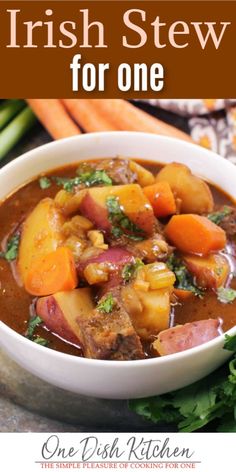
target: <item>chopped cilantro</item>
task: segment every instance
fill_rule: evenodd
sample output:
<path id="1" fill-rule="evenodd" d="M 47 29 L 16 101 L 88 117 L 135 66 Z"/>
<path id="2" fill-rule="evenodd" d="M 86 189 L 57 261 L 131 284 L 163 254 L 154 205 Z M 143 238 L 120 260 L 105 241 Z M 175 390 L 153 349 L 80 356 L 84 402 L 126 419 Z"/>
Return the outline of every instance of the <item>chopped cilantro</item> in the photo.
<path id="1" fill-rule="evenodd" d="M 218 225 L 222 222 L 223 219 L 231 213 L 231 209 L 229 207 L 225 206 L 224 206 L 223 210 L 208 214 L 208 216 L 207 216 L 209 220 Z"/>
<path id="2" fill-rule="evenodd" d="M 123 211 L 119 203 L 118 197 L 113 196 L 109 196 L 106 200 L 106 204 L 108 211 L 108 216 L 109 220 L 112 225 L 111 233 L 117 238 L 123 235 L 133 240 L 139 241 L 145 239 L 145 235 L 142 229 L 141 229 L 126 216 Z"/>
<path id="3" fill-rule="evenodd" d="M 20 235 L 18 234 L 16 234 L 12 236 L 7 243 L 7 247 L 5 252 L 0 252 L 0 258 L 4 258 L 5 259 L 9 262 L 11 262 L 15 260 L 17 258 L 19 245 L 20 241 Z"/>
<path id="4" fill-rule="evenodd" d="M 167 267 L 168 265 L 169 269 L 173 271 L 176 277 L 176 280 L 175 287 L 179 289 L 187 290 L 192 292 L 197 296 L 201 298 L 203 297 L 203 290 L 198 287 L 195 283 L 193 278 L 182 261 L 173 254 L 168 258 L 167 263 Z"/>
<path id="5" fill-rule="evenodd" d="M 79 173 L 76 177 L 72 178 L 62 177 L 54 177 L 54 179 L 57 185 L 62 186 L 63 186 L 64 190 L 68 191 L 69 192 L 73 192 L 74 188 L 82 184 L 88 187 L 90 187 L 96 185 L 112 185 L 112 181 L 105 171 L 101 170 L 91 170 L 93 171 L 88 171 L 81 173 Z"/>
<path id="6" fill-rule="evenodd" d="M 39 182 L 40 188 L 44 190 L 45 189 L 49 188 L 51 185 L 51 180 L 47 177 L 43 177 L 45 176 L 39 178 Z"/>
<path id="7" fill-rule="evenodd" d="M 231 336 L 226 334 L 225 335 L 225 340 L 224 349 L 229 350 L 235 352 L 236 352 L 236 335 Z"/>
<path id="8" fill-rule="evenodd" d="M 217 289 L 217 296 L 219 301 L 226 304 L 228 303 L 232 303 L 236 298 L 236 290 L 229 288 L 221 287 Z"/>
<path id="9" fill-rule="evenodd" d="M 32 341 L 43 346 L 46 346 L 50 343 L 45 339 L 43 338 L 38 335 L 34 335 L 35 329 L 42 324 L 43 320 L 38 316 L 36 315 L 29 319 L 26 337 Z"/>
<path id="10" fill-rule="evenodd" d="M 195 431 L 209 424 L 212 425 L 213 431 L 224 432 L 236 432 L 236 426 L 235 409 L 236 401 L 236 356 L 219 369 L 191 385 L 169 393 L 144 399 L 130 400 L 129 405 L 130 409 L 145 418 L 156 424 L 165 422 L 177 426 L 179 432 L 190 432 Z M 236 353 L 236 335 L 232 336 L 226 335 L 224 348 Z"/>
<path id="11" fill-rule="evenodd" d="M 144 264 L 141 259 L 138 258 L 134 261 L 136 262 L 126 264 L 123 268 L 122 273 L 122 277 L 126 283 L 127 282 L 130 281 L 136 274 L 137 270 L 144 265 Z"/>
<path id="12" fill-rule="evenodd" d="M 102 299 L 97 306 L 98 311 L 102 312 L 103 313 L 107 313 L 107 314 L 112 312 L 116 302 L 115 303 L 115 299 L 113 297 L 112 293 L 109 293 L 106 297 Z"/>
<path id="13" fill-rule="evenodd" d="M 107 174 L 104 170 L 94 170 L 91 172 L 87 172 L 81 173 L 79 174 L 79 178 L 82 184 L 83 182 L 86 186 L 101 185 L 109 186 L 112 185 L 112 180 Z"/>
<path id="14" fill-rule="evenodd" d="M 43 321 L 40 317 L 36 315 L 29 320 L 28 324 L 27 333 L 27 337 L 30 339 L 32 339 L 34 334 L 35 329 L 40 325 Z"/>
<path id="15" fill-rule="evenodd" d="M 48 346 L 49 342 L 49 341 L 39 336 L 36 336 L 33 340 L 32 338 L 33 342 L 35 342 L 37 344 L 44 346 Z"/>

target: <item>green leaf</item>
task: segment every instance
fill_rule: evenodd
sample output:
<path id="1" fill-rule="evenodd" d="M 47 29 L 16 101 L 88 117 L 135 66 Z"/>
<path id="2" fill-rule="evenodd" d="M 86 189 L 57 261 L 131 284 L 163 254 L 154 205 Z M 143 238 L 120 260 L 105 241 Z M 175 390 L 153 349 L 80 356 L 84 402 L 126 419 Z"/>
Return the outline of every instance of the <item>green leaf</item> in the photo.
<path id="1" fill-rule="evenodd" d="M 27 337 L 30 339 L 32 339 L 35 330 L 43 321 L 40 317 L 36 315 L 37 316 L 31 317 L 28 323 L 27 333 Z"/>
<path id="2" fill-rule="evenodd" d="M 32 339 L 34 343 L 35 341 L 35 343 L 43 346 L 47 346 L 49 345 L 49 341 L 39 336 L 37 336 L 33 339 Z"/>
<path id="3" fill-rule="evenodd" d="M 231 211 L 230 207 L 224 206 L 223 210 L 216 212 L 208 214 L 207 217 L 209 220 L 218 225 L 223 221 L 223 219 L 231 213 Z"/>
<path id="4" fill-rule="evenodd" d="M 45 189 L 49 188 L 51 186 L 51 182 L 49 178 L 44 176 L 39 178 L 39 182 L 40 188 L 44 190 Z"/>
<path id="5" fill-rule="evenodd" d="M 230 288 L 221 287 L 217 289 L 217 297 L 220 302 L 223 303 L 227 304 L 228 303 L 232 303 L 236 298 L 236 290 Z"/>
<path id="6" fill-rule="evenodd" d="M 224 349 L 226 349 L 230 351 L 236 352 L 236 335 L 232 336 L 231 336 L 227 334 L 225 334 L 225 340 Z"/>
<path id="7" fill-rule="evenodd" d="M 129 282 L 136 274 L 138 269 L 144 265 L 144 264 L 141 259 L 137 258 L 136 259 L 133 263 L 129 263 L 124 266 L 122 270 L 122 278 L 123 278 L 125 282 Z"/>
<path id="8" fill-rule="evenodd" d="M 106 200 L 106 204 L 108 212 L 108 216 L 109 220 L 112 225 L 111 233 L 117 238 L 123 235 L 133 240 L 138 241 L 145 239 L 145 235 L 142 229 L 141 229 L 127 217 L 120 206 L 118 197 L 113 196 L 109 196 Z"/>
<path id="9" fill-rule="evenodd" d="M 9 239 L 7 243 L 7 247 L 5 252 L 0 252 L 0 258 L 5 258 L 8 262 L 12 262 L 13 261 L 17 258 L 20 240 L 20 236 L 19 234 L 15 234 Z"/>
<path id="10" fill-rule="evenodd" d="M 191 385 L 170 393 L 159 396 L 143 399 L 129 401 L 129 407 L 138 414 L 155 423 L 165 422 L 167 423 L 171 422 L 182 432 L 190 432 L 195 431 L 214 421 L 214 430 L 225 432 L 232 431 L 236 431 L 236 356 L 229 362 L 222 367 L 205 378 Z M 226 336 L 226 341 L 225 345 L 231 349 L 235 350 L 236 336 Z"/>
<path id="11" fill-rule="evenodd" d="M 110 293 L 98 303 L 97 307 L 98 311 L 103 312 L 101 313 L 106 313 L 108 314 L 112 312 L 114 307 L 116 303 L 115 299 L 113 297 L 112 293 Z"/>
<path id="12" fill-rule="evenodd" d="M 93 170 L 83 172 L 79 173 L 77 169 L 78 176 L 74 178 L 60 177 L 55 177 L 53 178 L 58 186 L 63 186 L 64 190 L 69 192 L 73 192 L 74 188 L 80 185 L 84 185 L 90 187 L 96 185 L 106 185 L 104 186 L 112 185 L 112 181 L 105 171 L 101 170 Z"/>
<path id="13" fill-rule="evenodd" d="M 168 258 L 167 263 L 168 268 L 173 271 L 176 277 L 176 281 L 175 286 L 176 288 L 190 291 L 200 298 L 202 298 L 204 294 L 204 290 L 198 287 L 195 283 L 193 278 L 181 260 L 173 254 Z"/>

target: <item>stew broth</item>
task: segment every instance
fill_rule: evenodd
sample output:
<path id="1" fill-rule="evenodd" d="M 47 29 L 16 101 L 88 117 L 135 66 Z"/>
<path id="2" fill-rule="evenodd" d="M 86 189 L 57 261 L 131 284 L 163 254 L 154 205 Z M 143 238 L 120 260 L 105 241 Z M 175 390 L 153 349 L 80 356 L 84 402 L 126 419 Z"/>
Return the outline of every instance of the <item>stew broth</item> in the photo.
<path id="1" fill-rule="evenodd" d="M 14 261 L 10 265 L 5 259 L 0 259 L 0 319 L 14 330 L 24 335 L 26 331 L 29 318 L 29 308 L 33 301 L 34 297 L 29 295 L 19 283 L 17 276 L 16 265 Z M 15 192 L 0 205 L 0 222 L 1 220 L 0 232 L 1 249 L 5 250 L 7 237 L 15 231 L 42 198 L 49 197 L 53 198 L 58 191 L 58 186 L 54 181 L 49 188 L 42 190 L 39 185 L 37 178 Z M 174 318 L 174 324 L 182 324 L 187 322 L 220 317 L 223 321 L 223 329 L 227 330 L 236 324 L 236 301 L 227 305 L 220 303 L 213 292 L 207 291 L 202 299 L 194 296 L 182 303 L 177 303 L 173 308 Z M 57 336 L 42 327 L 37 327 L 36 333 L 46 339 L 50 342 L 50 348 L 77 356 L 82 355 L 82 351 L 77 347 L 61 339 Z M 215 205 L 234 205 L 231 199 L 219 189 L 210 186 L 214 199 Z M 54 170 L 46 175 L 54 175 L 66 177 L 74 177 L 77 166 L 73 165 Z M 141 162 L 141 164 L 155 174 L 160 170 L 161 166 L 151 162 Z M 236 288 L 236 280 L 232 280 L 232 287 Z"/>

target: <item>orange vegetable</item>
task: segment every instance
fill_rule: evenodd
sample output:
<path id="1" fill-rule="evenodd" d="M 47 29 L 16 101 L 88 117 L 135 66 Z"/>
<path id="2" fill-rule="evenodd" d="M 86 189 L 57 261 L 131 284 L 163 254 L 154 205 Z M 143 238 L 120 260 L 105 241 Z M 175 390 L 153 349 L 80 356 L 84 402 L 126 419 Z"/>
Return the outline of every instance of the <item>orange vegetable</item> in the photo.
<path id="1" fill-rule="evenodd" d="M 87 132 L 113 131 L 117 128 L 112 124 L 110 120 L 103 116 L 102 115 L 97 107 L 93 102 L 93 100 L 83 99 L 63 99 L 62 101 L 64 105 L 75 121 Z"/>
<path id="2" fill-rule="evenodd" d="M 225 231 L 205 217 L 193 214 L 184 214 L 182 215 L 174 215 L 165 228 L 165 233 L 170 242 L 176 246 L 181 251 L 187 253 L 206 255 L 212 252 L 223 249 L 226 243 Z"/>
<path id="3" fill-rule="evenodd" d="M 97 112 L 106 120 L 110 122 L 117 130 L 132 131 L 137 131 L 153 133 L 159 135 L 172 136 L 189 142 L 193 142 L 190 136 L 176 128 L 162 121 L 139 109 L 135 106 L 127 101 L 122 99 L 91 99 L 90 102 L 92 102 L 96 107 Z"/>
<path id="4" fill-rule="evenodd" d="M 42 124 L 47 130 L 54 139 L 58 139 L 80 134 L 81 131 L 71 118 L 60 101 L 57 99 L 27 99 L 27 101 L 39 120 Z"/>
<path id="5" fill-rule="evenodd" d="M 174 288 L 173 292 L 179 300 L 184 301 L 187 299 L 188 299 L 194 295 L 192 291 L 188 290 Z"/>
<path id="6" fill-rule="evenodd" d="M 25 289 L 31 294 L 37 296 L 43 296 L 52 294 L 61 291 L 66 291 L 74 289 L 78 283 L 74 259 L 71 250 L 65 247 L 59 247 L 59 248 L 45 256 L 40 256 L 33 261 L 26 278 L 25 283 Z"/>
<path id="7" fill-rule="evenodd" d="M 144 187 L 143 190 L 144 194 L 145 194 L 152 206 L 156 217 L 164 217 L 176 213 L 176 205 L 173 193 L 168 182 L 163 181 Z"/>

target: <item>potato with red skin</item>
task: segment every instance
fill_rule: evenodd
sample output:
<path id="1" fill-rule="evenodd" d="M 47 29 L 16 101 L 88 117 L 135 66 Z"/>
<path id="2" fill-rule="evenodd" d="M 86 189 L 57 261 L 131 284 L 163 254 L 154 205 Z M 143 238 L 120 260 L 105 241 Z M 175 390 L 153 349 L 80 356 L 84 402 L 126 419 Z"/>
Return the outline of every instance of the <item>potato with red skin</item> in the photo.
<path id="1" fill-rule="evenodd" d="M 155 219 L 152 207 L 138 184 L 131 184 L 127 185 L 104 187 L 95 187 L 79 192 L 80 196 L 76 199 L 79 201 L 78 209 L 82 215 L 86 217 L 95 224 L 96 227 L 109 233 L 111 231 L 112 225 L 109 219 L 108 209 L 106 204 L 108 197 L 116 197 L 121 208 L 125 215 L 141 230 L 148 236 L 153 234 Z"/>
<path id="2" fill-rule="evenodd" d="M 156 182 L 164 181 L 168 182 L 176 198 L 180 199 L 180 213 L 194 213 L 199 214 L 210 213 L 213 209 L 214 201 L 210 189 L 206 182 L 192 174 L 191 170 L 186 166 L 182 164 L 173 162 L 173 163 L 164 166 L 159 172 L 156 177 Z"/>
<path id="3" fill-rule="evenodd" d="M 85 288 L 64 292 L 59 292 L 53 295 L 39 299 L 36 305 L 36 312 L 43 320 L 47 328 L 69 342 L 74 344 L 82 349 L 85 357 L 94 359 L 123 360 L 140 359 L 144 358 L 144 352 L 139 338 L 133 327 L 130 319 L 126 311 L 119 303 L 118 299 L 114 297 L 114 306 L 111 313 L 107 313 L 100 310 L 94 306 L 90 289 Z"/>
<path id="4" fill-rule="evenodd" d="M 190 255 L 185 255 L 183 259 L 188 270 L 195 278 L 198 286 L 203 288 L 210 289 L 214 290 L 220 287 L 225 285 L 230 272 L 230 267 L 226 257 L 220 254 L 211 254 L 205 257 Z"/>
<path id="5" fill-rule="evenodd" d="M 48 329 L 65 340 L 79 347 L 81 347 L 83 343 L 83 337 L 79 326 L 77 322 L 77 318 L 80 311 L 85 316 L 90 316 L 95 307 L 95 305 L 92 300 L 92 293 L 90 288 L 81 288 L 66 292 L 58 292 L 53 295 L 44 297 L 37 299 L 36 308 L 37 315 L 41 317 Z"/>
<path id="6" fill-rule="evenodd" d="M 205 343 L 217 337 L 222 333 L 220 321 L 215 319 L 210 319 L 206 320 L 202 320 L 184 324 L 162 331 L 158 336 L 156 340 L 153 344 L 153 348 L 157 351 L 159 355 L 163 356 L 180 352 L 187 350 Z"/>

